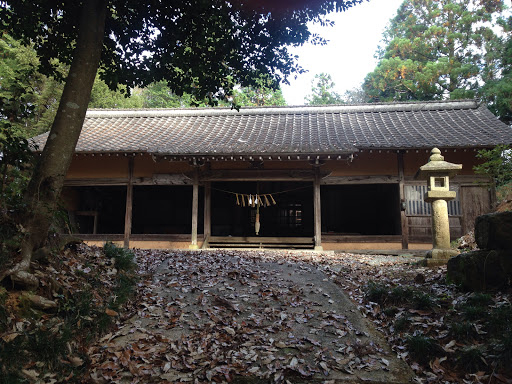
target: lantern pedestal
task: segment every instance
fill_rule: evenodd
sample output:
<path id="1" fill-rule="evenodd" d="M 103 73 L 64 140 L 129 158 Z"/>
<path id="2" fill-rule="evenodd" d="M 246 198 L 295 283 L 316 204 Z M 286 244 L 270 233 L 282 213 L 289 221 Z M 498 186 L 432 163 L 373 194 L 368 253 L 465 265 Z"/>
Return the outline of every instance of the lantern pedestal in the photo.
<path id="1" fill-rule="evenodd" d="M 457 192 L 449 190 L 449 180 L 450 176 L 454 176 L 462 167 L 462 165 L 445 162 L 440 150 L 436 148 L 434 148 L 427 164 L 421 167 L 416 177 L 427 180 L 428 190 L 424 198 L 425 201 L 432 204 L 432 235 L 433 249 L 427 253 L 426 264 L 430 266 L 441 265 L 446 264 L 450 257 L 457 255 L 458 251 L 450 248 L 450 235 L 448 211 L 447 201 L 454 199 Z"/>

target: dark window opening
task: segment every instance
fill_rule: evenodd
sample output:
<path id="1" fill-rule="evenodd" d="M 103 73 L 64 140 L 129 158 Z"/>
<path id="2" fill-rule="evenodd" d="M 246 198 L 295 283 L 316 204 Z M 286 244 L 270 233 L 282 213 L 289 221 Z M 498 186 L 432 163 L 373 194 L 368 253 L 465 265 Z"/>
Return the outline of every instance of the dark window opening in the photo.
<path id="1" fill-rule="evenodd" d="M 97 187 L 89 186 L 82 187 L 67 187 L 63 188 L 62 197 L 63 202 L 68 211 L 70 227 L 71 232 L 82 234 L 120 234 L 124 233 L 124 226 L 126 199 L 126 187 L 120 186 Z"/>
<path id="2" fill-rule="evenodd" d="M 192 223 L 192 186 L 135 186 L 133 193 L 132 234 L 190 234 Z M 204 208 L 202 187 L 199 189 L 198 210 L 198 233 L 203 233 L 203 214 Z"/>
<path id="3" fill-rule="evenodd" d="M 321 186 L 322 232 L 326 233 L 346 235 L 397 235 L 401 234 L 399 189 L 397 184 L 368 184 L 364 185 L 343 185 Z"/>

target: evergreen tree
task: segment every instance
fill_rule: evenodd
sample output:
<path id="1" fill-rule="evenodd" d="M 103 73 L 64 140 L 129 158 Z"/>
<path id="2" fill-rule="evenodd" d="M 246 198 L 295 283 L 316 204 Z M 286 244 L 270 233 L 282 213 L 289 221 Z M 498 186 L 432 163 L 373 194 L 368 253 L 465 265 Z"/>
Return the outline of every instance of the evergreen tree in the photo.
<path id="1" fill-rule="evenodd" d="M 499 38 L 496 32 L 497 20 L 503 17 L 504 7 L 503 1 L 497 0 L 406 0 L 400 7 L 396 15 L 391 21 L 384 34 L 385 48 L 376 53 L 380 61 L 375 70 L 366 76 L 363 87 L 371 100 L 428 100 L 450 98 L 471 98 L 478 95 L 479 89 L 491 74 L 495 74 L 498 61 L 492 59 L 496 52 L 490 47 L 499 43 Z"/>
<path id="2" fill-rule="evenodd" d="M 339 104 L 343 103 L 343 98 L 337 93 L 333 90 L 335 85 L 330 74 L 324 73 L 319 73 L 321 74 L 316 74 L 312 82 L 312 90 L 310 95 L 306 96 L 306 100 L 307 104 L 312 105 L 318 105 Z"/>
<path id="3" fill-rule="evenodd" d="M 505 33 L 492 48 L 495 55 L 495 59 L 494 66 L 489 65 L 485 69 L 494 69 L 495 73 L 489 70 L 486 77 L 486 83 L 480 91 L 480 96 L 487 104 L 489 109 L 505 123 L 512 126 L 512 15 L 507 20 L 503 22 Z"/>

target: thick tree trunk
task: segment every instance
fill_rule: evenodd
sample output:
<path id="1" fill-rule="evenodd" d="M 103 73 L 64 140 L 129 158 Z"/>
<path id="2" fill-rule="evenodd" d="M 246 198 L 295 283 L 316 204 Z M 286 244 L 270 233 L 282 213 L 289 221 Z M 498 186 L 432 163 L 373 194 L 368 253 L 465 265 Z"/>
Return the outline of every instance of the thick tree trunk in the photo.
<path id="1" fill-rule="evenodd" d="M 70 165 L 86 114 L 92 88 L 99 64 L 103 43 L 107 0 L 85 0 L 83 4 L 77 41 L 73 59 L 63 92 L 58 111 L 49 134 L 47 141 L 28 187 L 25 198 L 27 206 L 27 215 L 23 224 L 25 235 L 21 245 L 21 260 L 9 273 L 12 280 L 28 286 L 38 285 L 38 279 L 29 272 L 33 252 L 44 244 L 67 171 Z"/>

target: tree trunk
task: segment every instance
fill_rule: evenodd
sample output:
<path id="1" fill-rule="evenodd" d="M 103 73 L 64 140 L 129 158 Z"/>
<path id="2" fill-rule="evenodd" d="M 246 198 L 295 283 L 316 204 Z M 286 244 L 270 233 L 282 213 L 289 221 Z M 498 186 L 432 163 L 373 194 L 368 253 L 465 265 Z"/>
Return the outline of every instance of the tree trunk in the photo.
<path id="1" fill-rule="evenodd" d="M 21 246 L 21 261 L 12 269 L 8 273 L 14 281 L 30 287 L 38 284 L 38 279 L 29 272 L 33 252 L 44 244 L 64 181 L 68 169 L 70 165 L 86 114 L 92 88 L 99 64 L 103 43 L 107 0 L 88 0 L 83 2 L 81 14 L 77 41 L 73 59 L 56 116 L 49 134 L 47 141 L 29 184 L 24 198 L 27 205 L 27 214 L 23 224 L 25 234 Z"/>

